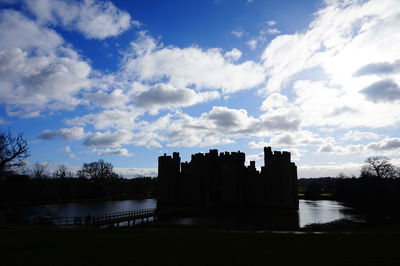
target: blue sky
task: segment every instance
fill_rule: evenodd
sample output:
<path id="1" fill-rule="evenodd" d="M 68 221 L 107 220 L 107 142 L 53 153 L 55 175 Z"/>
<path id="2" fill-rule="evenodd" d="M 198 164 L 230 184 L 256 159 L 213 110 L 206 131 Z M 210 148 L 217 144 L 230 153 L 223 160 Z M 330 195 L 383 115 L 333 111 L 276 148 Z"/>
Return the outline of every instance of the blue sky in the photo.
<path id="1" fill-rule="evenodd" d="M 240 150 L 246 152 L 248 160 L 256 160 L 257 167 L 262 165 L 262 146 L 271 146 L 276 150 L 289 150 L 298 166 L 300 177 L 336 176 L 339 172 L 357 175 L 365 158 L 372 155 L 386 155 L 397 165 L 399 161 L 400 142 L 399 133 L 400 109 L 400 55 L 399 44 L 400 8 L 396 0 L 355 1 L 345 0 L 306 1 L 216 0 L 167 1 L 157 0 L 118 1 L 2 0 L 0 4 L 0 121 L 1 128 L 23 133 L 30 143 L 31 153 L 28 164 L 35 162 L 47 163 L 53 170 L 58 164 L 65 164 L 71 169 L 78 169 L 83 163 L 103 159 L 113 163 L 117 171 L 128 177 L 138 174 L 156 174 L 158 155 L 179 151 L 185 161 L 194 152 L 205 152 L 212 148 L 230 151 Z"/>

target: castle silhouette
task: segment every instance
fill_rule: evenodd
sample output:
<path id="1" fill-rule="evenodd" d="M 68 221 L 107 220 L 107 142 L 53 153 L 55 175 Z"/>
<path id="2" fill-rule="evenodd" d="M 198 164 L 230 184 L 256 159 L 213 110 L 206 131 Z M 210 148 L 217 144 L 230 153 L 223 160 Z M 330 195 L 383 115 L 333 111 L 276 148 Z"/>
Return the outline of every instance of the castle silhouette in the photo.
<path id="1" fill-rule="evenodd" d="M 297 168 L 291 160 L 290 152 L 271 151 L 271 147 L 264 147 L 264 165 L 259 173 L 255 166 L 255 161 L 250 161 L 250 166 L 245 166 L 245 152 L 223 152 L 218 155 L 218 149 L 212 149 L 207 153 L 196 153 L 191 156 L 191 162 L 182 162 L 178 152 L 174 152 L 172 157 L 165 154 L 158 158 L 158 176 L 159 182 L 157 207 L 162 209 L 181 206 L 202 207 L 210 208 L 219 207 L 254 207 L 288 209 L 298 209 Z"/>

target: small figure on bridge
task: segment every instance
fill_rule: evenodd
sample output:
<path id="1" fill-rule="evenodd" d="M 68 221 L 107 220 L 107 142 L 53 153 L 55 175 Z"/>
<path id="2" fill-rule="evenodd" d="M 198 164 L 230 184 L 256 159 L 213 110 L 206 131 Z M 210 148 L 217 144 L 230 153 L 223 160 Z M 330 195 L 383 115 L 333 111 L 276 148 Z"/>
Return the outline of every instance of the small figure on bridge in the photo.
<path id="1" fill-rule="evenodd" d="M 89 213 L 86 217 L 86 224 L 91 224 L 91 217 Z"/>
<path id="2" fill-rule="evenodd" d="M 82 221 L 81 218 L 82 217 L 74 217 L 74 225 L 80 225 Z"/>

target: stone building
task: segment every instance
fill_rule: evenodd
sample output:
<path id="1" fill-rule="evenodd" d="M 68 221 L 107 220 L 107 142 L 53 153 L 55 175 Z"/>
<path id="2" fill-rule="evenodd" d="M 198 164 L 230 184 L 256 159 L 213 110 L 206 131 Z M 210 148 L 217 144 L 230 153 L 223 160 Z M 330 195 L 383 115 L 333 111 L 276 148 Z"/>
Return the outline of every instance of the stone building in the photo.
<path id="1" fill-rule="evenodd" d="M 158 158 L 158 177 L 159 181 L 158 194 L 158 208 L 167 208 L 181 206 L 206 207 L 254 207 L 288 209 L 298 209 L 297 182 L 297 167 L 291 160 L 290 152 L 272 152 L 271 147 L 264 147 L 264 164 L 261 168 L 261 173 L 256 169 L 255 162 L 251 161 L 249 166 L 245 166 L 245 154 L 241 152 L 225 152 L 218 154 L 218 150 L 214 149 L 205 154 L 201 153 L 193 154 L 190 162 L 181 162 L 179 153 L 174 152 L 172 157 L 165 154 Z"/>

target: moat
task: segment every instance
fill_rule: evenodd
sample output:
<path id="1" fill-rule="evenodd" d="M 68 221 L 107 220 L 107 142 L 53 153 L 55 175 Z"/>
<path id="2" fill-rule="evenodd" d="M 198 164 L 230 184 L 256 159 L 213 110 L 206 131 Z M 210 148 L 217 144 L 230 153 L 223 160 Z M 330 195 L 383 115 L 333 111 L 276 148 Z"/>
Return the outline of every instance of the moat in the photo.
<path id="1" fill-rule="evenodd" d="M 107 213 L 127 211 L 152 208 L 156 208 L 157 204 L 157 199 L 146 199 L 144 200 L 131 200 L 109 201 L 86 202 L 48 205 L 38 207 L 34 207 L 49 215 L 62 216 L 75 216 L 98 215 Z M 308 224 L 315 223 L 325 223 L 340 219 L 347 219 L 356 221 L 364 219 L 363 217 L 355 214 L 353 209 L 344 205 L 338 201 L 326 200 L 319 200 L 315 201 L 307 200 L 299 200 L 299 208 L 298 212 L 299 222 L 299 226 L 303 227 Z M 182 218 L 176 220 L 177 224 L 184 225 L 196 225 L 199 221 L 195 218 Z"/>

